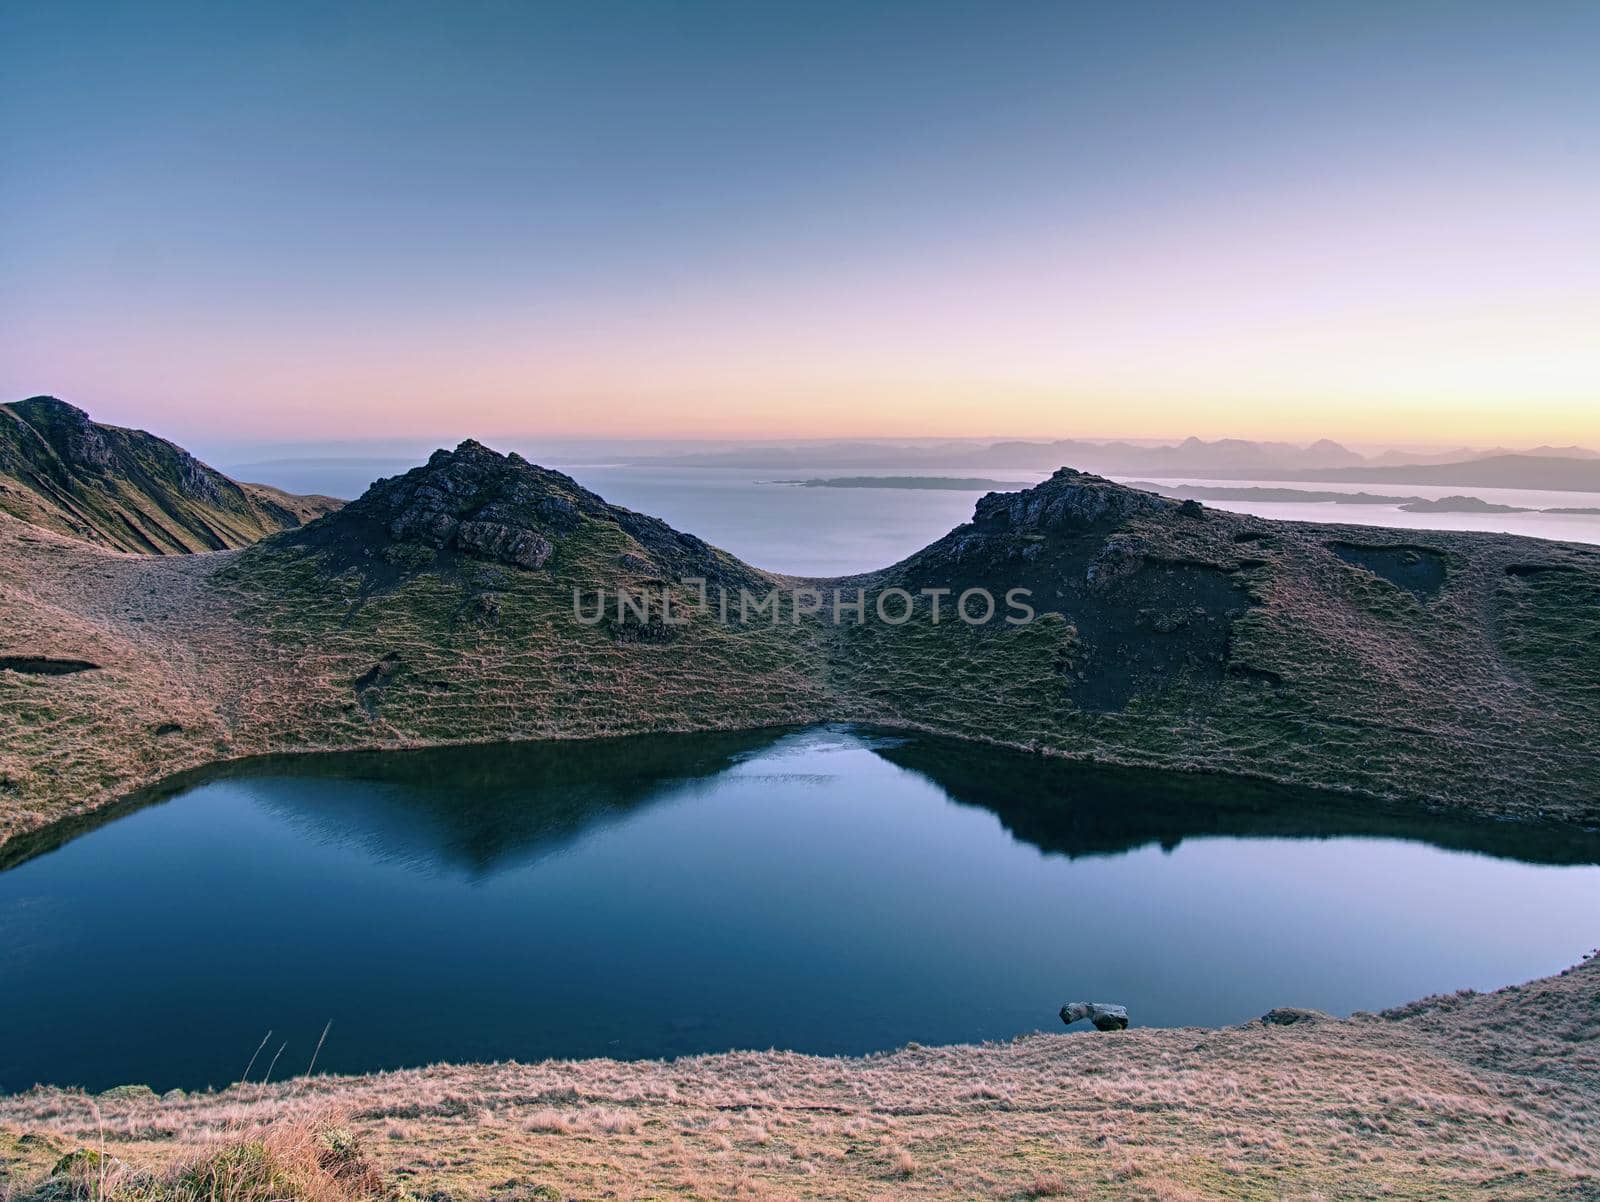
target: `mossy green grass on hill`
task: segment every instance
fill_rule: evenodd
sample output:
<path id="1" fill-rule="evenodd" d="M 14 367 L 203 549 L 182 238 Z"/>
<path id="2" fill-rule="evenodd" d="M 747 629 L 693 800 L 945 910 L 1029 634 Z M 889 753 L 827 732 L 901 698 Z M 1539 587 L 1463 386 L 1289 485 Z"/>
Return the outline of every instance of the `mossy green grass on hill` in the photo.
<path id="1" fill-rule="evenodd" d="M 0 704 L 14 723 L 0 754 L 0 808 L 9 834 L 101 804 L 155 779 L 208 762 L 274 752 L 760 727 L 837 719 L 907 726 L 1046 753 L 1153 767 L 1228 773 L 1581 829 L 1600 827 L 1600 757 L 1594 738 L 1600 683 L 1600 551 L 1521 538 L 1270 522 L 1170 500 L 1066 469 L 1030 490 L 985 496 L 971 522 L 896 566 L 838 581 L 777 578 L 648 516 L 610 505 L 566 476 L 469 442 L 373 489 L 349 507 L 231 554 L 164 558 L 112 554 L 15 522 L 0 522 L 0 555 L 12 569 L 0 583 L 1 657 L 92 663 L 96 668 L 55 677 L 0 669 Z M 701 586 L 715 595 L 812 589 L 821 611 L 795 622 L 787 599 L 777 620 L 695 608 Z M 895 624 L 847 609 L 857 590 L 911 594 L 911 618 Z M 998 602 L 993 619 L 971 626 L 953 613 L 961 592 L 983 588 Z M 653 594 L 649 621 L 617 608 L 617 592 Z M 1024 588 L 1035 620 L 1014 625 L 1005 597 Z M 943 621 L 934 623 L 928 589 L 942 590 Z M 672 594 L 674 622 L 660 616 L 663 594 Z"/>
<path id="2" fill-rule="evenodd" d="M 1029 586 L 1040 618 L 1029 626 L 932 624 L 930 601 L 903 627 L 875 623 L 832 631 L 831 686 L 860 715 L 1053 752 L 1157 766 L 1231 772 L 1532 819 L 1555 816 L 1583 827 L 1600 827 L 1600 758 L 1594 740 L 1600 676 L 1600 552 L 1509 537 L 1277 523 L 1172 502 L 1065 471 L 1032 491 L 985 497 L 973 522 L 893 568 L 849 584 L 907 589 Z M 1438 566 L 1432 590 L 1419 586 L 1414 563 Z"/>
<path id="3" fill-rule="evenodd" d="M 181 554 L 241 547 L 280 530 L 292 528 L 338 507 L 332 498 L 296 496 L 268 486 L 235 482 L 171 443 L 148 433 L 93 423 L 83 411 L 49 396 L 0 405 L 0 511 L 43 528 L 113 549 L 140 554 Z"/>
<path id="4" fill-rule="evenodd" d="M 122 554 L 0 516 L 0 656 L 94 664 L 62 675 L 0 669 L 0 812 L 6 837 L 97 807 L 177 771 L 256 754 L 786 724 L 840 718 L 922 728 L 1054 754 L 1329 786 L 1450 817 L 1522 820 L 1543 839 L 1600 825 L 1595 747 L 1600 556 L 1592 549 L 1513 538 L 1273 523 L 1173 503 L 1074 472 L 980 503 L 973 522 L 901 564 L 849 581 L 782 581 L 528 465 L 469 446 L 335 514 L 237 553 L 164 557 Z M 841 1061 L 757 1052 L 679 1061 L 447 1067 L 160 1099 L 41 1089 L 0 1099 L 0 1189 L 13 1198 L 189 1202 L 182 1183 L 238 1183 L 232 1197 L 352 1202 L 381 1194 L 422 1198 L 604 1197 L 1268 1199 L 1330 1197 L 1576 1199 L 1600 1196 L 1594 966 L 1491 996 L 1436 999 L 1391 1015 L 1222 1030 L 1097 1032 Z M 573 589 L 668 588 L 687 603 L 696 577 L 740 587 L 1033 589 L 1034 623 L 764 621 L 741 626 L 698 612 L 683 626 L 574 619 Z M 274 1129 L 315 1130 L 332 1109 L 344 1115 L 380 1176 L 345 1194 L 317 1174 L 264 1164 Z M 119 1190 L 60 1162 L 99 1145 L 102 1129 Z M 1419 579 L 1410 555 L 1442 567 L 1436 586 Z M 1004 780 L 964 783 L 986 805 Z M 1044 814 L 1008 818 L 1056 838 Z"/>

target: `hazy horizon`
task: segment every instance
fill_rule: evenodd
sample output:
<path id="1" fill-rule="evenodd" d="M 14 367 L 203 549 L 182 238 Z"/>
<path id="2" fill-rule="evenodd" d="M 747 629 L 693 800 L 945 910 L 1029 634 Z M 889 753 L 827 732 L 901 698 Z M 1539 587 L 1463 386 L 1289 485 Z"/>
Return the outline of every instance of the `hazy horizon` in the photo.
<path id="1" fill-rule="evenodd" d="M 107 422 L 148 428 L 185 444 L 383 436 L 446 442 L 519 430 L 546 438 L 1184 437 L 1461 445 L 1600 445 L 1600 96 L 1591 83 L 1600 7 L 1554 2 L 1533 13 L 1482 3 L 1201 10 L 1190 5 L 856 6 L 283 4 L 270 8 L 17 3 L 0 12 L 10 62 L 0 85 L 0 146 L 10 170 L 0 192 L 0 396 L 62 395 Z"/>
<path id="2" fill-rule="evenodd" d="M 700 438 L 694 437 L 622 438 L 593 435 L 548 436 L 535 432 L 500 431 L 495 433 L 464 435 L 500 451 L 517 450 L 526 456 L 532 448 L 543 448 L 550 464 L 610 458 L 624 460 L 749 450 L 880 446 L 887 452 L 908 449 L 984 449 L 1000 443 L 1049 444 L 1068 441 L 1147 448 L 1177 447 L 1196 436 L 1082 437 L 1071 435 L 869 436 L 827 435 L 805 438 Z M 454 436 L 422 434 L 411 438 L 387 437 L 274 441 L 213 439 L 186 448 L 200 456 L 239 464 L 316 459 L 361 458 L 386 459 L 430 454 L 435 449 L 455 447 L 462 439 Z M 1491 452 L 1521 453 L 1570 449 L 1588 455 L 1600 453 L 1597 448 L 1581 446 L 1559 447 L 1520 440 L 1510 443 L 1435 442 L 1356 443 L 1336 439 L 1278 440 L 1226 435 L 1206 442 L 1235 442 L 1282 445 L 1305 448 L 1327 440 L 1368 458 L 1412 455 L 1433 457 L 1457 451 L 1473 456 Z"/>
<path id="3" fill-rule="evenodd" d="M 135 428 L 179 444 L 207 462 L 236 464 L 370 457 L 376 459 L 423 455 L 470 438 L 499 449 L 524 451 L 530 446 L 546 446 L 558 457 L 591 454 L 626 458 L 750 449 L 880 445 L 886 449 L 984 447 L 1002 443 L 1045 444 L 1068 441 L 1149 448 L 1176 447 L 1188 441 L 1270 444 L 1306 448 L 1328 441 L 1370 459 L 1385 454 L 1431 456 L 1457 451 L 1467 453 L 1571 450 L 1596 454 L 1600 449 L 1575 443 L 1562 447 L 1525 438 L 1496 442 L 1451 439 L 1374 441 L 1345 440 L 1329 435 L 1280 439 L 1240 433 L 1204 438 L 1190 432 L 1147 435 L 1089 435 L 1062 433 L 936 435 L 911 432 L 901 435 L 820 434 L 809 436 L 704 437 L 691 435 L 625 437 L 598 433 L 546 434 L 536 430 L 446 432 L 439 430 L 404 436 L 270 438 L 202 434 L 188 442 L 158 425 L 108 421 L 103 408 L 58 394 L 42 393 L 83 409 L 97 422 Z M 0 400 L 2 405 L 26 399 L 20 396 Z"/>

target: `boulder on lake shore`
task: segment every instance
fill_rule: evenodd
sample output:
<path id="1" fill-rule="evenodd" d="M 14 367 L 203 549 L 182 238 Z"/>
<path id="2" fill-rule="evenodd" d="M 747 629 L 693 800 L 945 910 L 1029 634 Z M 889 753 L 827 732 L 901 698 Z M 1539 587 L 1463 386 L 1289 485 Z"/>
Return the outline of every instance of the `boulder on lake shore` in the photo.
<path id="1" fill-rule="evenodd" d="M 1125 1006 L 1095 1002 L 1072 1002 L 1064 1005 L 1059 1012 L 1062 1020 L 1067 1026 L 1084 1019 L 1089 1019 L 1098 1030 L 1105 1031 L 1126 1029 L 1129 1024 L 1128 1012 Z"/>
<path id="2" fill-rule="evenodd" d="M 1278 1007 L 1269 1011 L 1261 1017 L 1260 1022 L 1266 1026 L 1284 1026 L 1325 1021 L 1331 1017 L 1327 1014 L 1317 1010 L 1295 1007 Z"/>

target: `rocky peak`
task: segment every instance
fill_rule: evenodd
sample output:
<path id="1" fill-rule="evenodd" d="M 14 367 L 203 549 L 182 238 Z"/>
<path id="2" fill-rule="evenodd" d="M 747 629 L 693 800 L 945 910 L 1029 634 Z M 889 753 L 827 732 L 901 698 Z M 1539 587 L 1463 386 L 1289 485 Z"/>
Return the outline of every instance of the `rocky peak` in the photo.
<path id="1" fill-rule="evenodd" d="M 36 396 L 14 404 L 11 409 L 50 445 L 57 455 L 70 466 L 103 473 L 111 464 L 113 456 L 110 445 L 86 412 L 55 397 Z"/>
<path id="2" fill-rule="evenodd" d="M 604 512 L 605 503 L 564 475 L 531 465 L 518 454 L 502 455 L 469 438 L 452 451 L 440 449 L 422 466 L 398 477 L 377 482 L 346 512 L 381 524 L 390 539 L 440 550 L 450 549 L 526 569 L 541 568 L 555 551 L 554 538 L 577 528 L 585 515 L 596 516 Z"/>
<path id="3" fill-rule="evenodd" d="M 695 537 L 675 531 L 663 521 L 608 504 L 565 474 L 536 465 L 515 453 L 501 454 L 470 438 L 451 450 L 436 450 L 424 465 L 397 477 L 378 481 L 360 498 L 334 515 L 290 536 L 288 540 L 342 548 L 340 559 L 367 563 L 375 550 L 392 562 L 416 562 L 415 557 L 387 547 L 463 555 L 528 570 L 553 566 L 564 539 L 578 536 L 589 523 L 607 523 L 620 528 L 638 548 L 617 560 L 617 569 L 671 579 L 700 576 L 710 580 L 755 584 L 761 576 Z"/>
<path id="4" fill-rule="evenodd" d="M 31 422 L 37 419 L 62 419 L 75 421 L 87 424 L 90 420 L 88 414 L 83 410 L 54 396 L 38 395 L 11 404 L 11 408 L 22 415 Z"/>
<path id="5" fill-rule="evenodd" d="M 1041 484 L 1020 492 L 986 494 L 977 504 L 973 525 L 986 530 L 1057 532 L 1083 531 L 1115 525 L 1131 516 L 1178 510 L 1175 502 L 1116 483 L 1099 476 L 1063 467 Z"/>
<path id="6" fill-rule="evenodd" d="M 1322 438 L 1305 448 L 1302 458 L 1304 464 L 1317 467 L 1332 467 L 1361 464 L 1365 462 L 1365 458 L 1332 439 Z"/>

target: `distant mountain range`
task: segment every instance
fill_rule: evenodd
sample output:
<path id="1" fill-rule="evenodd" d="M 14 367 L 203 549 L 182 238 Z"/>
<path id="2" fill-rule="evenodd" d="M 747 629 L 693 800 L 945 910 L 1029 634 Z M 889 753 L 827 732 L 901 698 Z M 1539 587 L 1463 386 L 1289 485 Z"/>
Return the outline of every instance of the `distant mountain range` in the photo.
<path id="1" fill-rule="evenodd" d="M 1052 471 L 1064 465 L 1101 474 L 1235 479 L 1346 480 L 1600 491 L 1600 452 L 1578 447 L 1540 447 L 1524 452 L 1459 450 L 1444 456 L 1391 451 L 1370 458 L 1325 438 L 1309 445 L 1234 439 L 1207 441 L 1192 437 L 1171 445 L 1144 445 L 1124 441 L 1100 442 L 1073 439 L 1050 441 L 1003 441 L 985 445 L 928 447 L 871 442 L 832 442 L 801 445 L 759 446 L 634 459 L 639 465 L 740 468 L 780 471 L 810 468 L 997 469 Z"/>
<path id="2" fill-rule="evenodd" d="M 1517 454 L 1547 458 L 1600 459 L 1600 452 L 1577 446 L 1553 447 L 1545 445 L 1522 451 L 1504 447 L 1486 449 L 1458 448 L 1454 450 L 1421 452 L 1401 449 L 1391 449 L 1367 458 L 1371 466 L 1401 466 L 1421 464 L 1445 464 Z"/>
<path id="3" fill-rule="evenodd" d="M 1401 466 L 1369 466 L 1301 470 L 1295 479 L 1308 481 L 1397 483 L 1600 492 L 1600 457 L 1562 457 L 1532 453 L 1498 455 L 1455 463 Z M 1241 473 L 1232 474 L 1229 478 L 1272 478 L 1269 473 Z"/>

